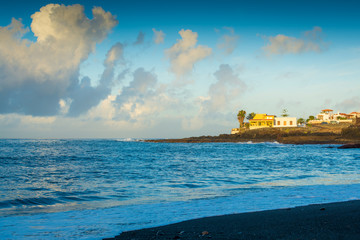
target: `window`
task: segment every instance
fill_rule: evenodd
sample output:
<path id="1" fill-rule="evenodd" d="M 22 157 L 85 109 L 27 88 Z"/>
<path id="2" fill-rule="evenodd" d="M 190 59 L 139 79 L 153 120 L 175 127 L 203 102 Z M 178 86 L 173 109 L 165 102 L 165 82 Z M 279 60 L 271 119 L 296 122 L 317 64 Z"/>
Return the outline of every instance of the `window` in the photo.
<path id="1" fill-rule="evenodd" d="M 280 121 L 277 121 L 277 125 L 280 125 Z"/>
<path id="2" fill-rule="evenodd" d="M 287 121 L 284 121 L 284 125 L 285 127 L 287 123 L 285 122 Z"/>
<path id="3" fill-rule="evenodd" d="M 290 121 L 290 125 L 293 125 L 293 121 Z"/>

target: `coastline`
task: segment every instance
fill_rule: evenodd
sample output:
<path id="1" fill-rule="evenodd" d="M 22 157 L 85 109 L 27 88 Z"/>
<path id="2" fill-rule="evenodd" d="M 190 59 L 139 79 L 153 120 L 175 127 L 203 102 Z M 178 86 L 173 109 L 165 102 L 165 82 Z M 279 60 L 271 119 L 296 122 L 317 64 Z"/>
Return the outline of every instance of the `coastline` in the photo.
<path id="1" fill-rule="evenodd" d="M 105 238 L 102 240 L 116 240 L 131 239 L 136 240 L 155 239 L 159 240 L 172 239 L 182 239 L 186 240 L 195 239 L 214 239 L 218 240 L 227 239 L 310 239 L 360 239 L 360 200 L 353 200 L 351 201 L 309 205 L 290 208 L 263 211 L 208 217 L 191 220 L 159 227 L 138 230 L 125 232 L 113 238 Z"/>
<path id="2" fill-rule="evenodd" d="M 178 143 L 199 143 L 222 142 L 251 142 L 255 143 L 264 142 L 276 142 L 284 144 L 337 144 L 341 145 L 346 144 L 360 144 L 360 126 L 348 125 L 343 125 L 339 126 L 333 125 L 326 126 L 322 125 L 314 125 L 314 126 L 303 128 L 266 128 L 251 130 L 244 129 L 238 134 L 221 134 L 217 136 L 204 136 L 173 139 L 163 139 L 143 140 L 146 142 Z"/>
<path id="3" fill-rule="evenodd" d="M 119 235 L 112 238 L 104 238 L 104 240 L 120 240 L 129 239 L 136 240 L 155 239 L 159 240 L 172 239 L 182 239 L 186 240 L 201 239 L 214 239 L 218 240 L 233 239 L 292 239 L 360 239 L 360 200 L 352 200 L 350 201 L 307 205 L 289 208 L 216 216 L 200 218 L 162 226 L 131 231 L 124 231 Z M 176 139 L 143 140 L 147 142 L 180 143 L 244 142 L 258 143 L 263 142 L 276 142 L 284 144 L 330 144 L 345 145 L 337 148 L 360 148 L 360 127 L 351 125 L 343 126 L 319 126 L 304 128 L 274 128 L 250 130 L 243 131 L 238 134 L 221 134 L 217 136 L 205 136 Z"/>

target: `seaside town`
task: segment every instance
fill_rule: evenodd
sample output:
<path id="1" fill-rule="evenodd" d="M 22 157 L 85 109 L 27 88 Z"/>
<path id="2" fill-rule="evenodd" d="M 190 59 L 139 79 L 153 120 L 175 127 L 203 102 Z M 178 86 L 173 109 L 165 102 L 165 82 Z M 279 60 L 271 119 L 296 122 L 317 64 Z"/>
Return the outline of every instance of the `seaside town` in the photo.
<path id="1" fill-rule="evenodd" d="M 320 113 L 315 116 L 310 116 L 306 119 L 293 117 L 289 116 L 288 111 L 284 108 L 280 117 L 274 115 L 270 115 L 263 113 L 249 113 L 246 117 L 246 111 L 242 110 L 239 111 L 237 117 L 240 125 L 239 128 L 234 128 L 231 130 L 231 134 L 237 134 L 241 132 L 241 130 L 246 129 L 252 130 L 262 128 L 273 128 L 304 127 L 308 125 L 321 124 L 331 124 L 352 123 L 357 125 L 360 121 L 360 112 L 352 112 L 348 114 L 339 112 L 335 113 L 333 109 L 323 109 Z M 249 121 L 244 123 L 245 117 Z"/>

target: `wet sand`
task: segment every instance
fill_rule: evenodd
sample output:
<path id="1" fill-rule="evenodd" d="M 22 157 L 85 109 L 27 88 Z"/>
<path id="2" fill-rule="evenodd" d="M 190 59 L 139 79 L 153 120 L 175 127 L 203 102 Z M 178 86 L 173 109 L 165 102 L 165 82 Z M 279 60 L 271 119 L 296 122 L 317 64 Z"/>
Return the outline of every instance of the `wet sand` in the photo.
<path id="1" fill-rule="evenodd" d="M 158 240 L 173 239 L 182 239 L 186 240 L 203 239 L 214 239 L 218 240 L 233 239 L 267 239 L 316 240 L 320 240 L 324 239 L 329 240 L 335 239 L 354 240 L 360 240 L 360 200 L 325 204 L 320 204 L 291 208 L 248 213 L 218 216 L 191 220 L 164 226 L 134 231 L 125 232 L 113 238 L 106 238 L 106 240 L 146 240 L 154 239 Z"/>

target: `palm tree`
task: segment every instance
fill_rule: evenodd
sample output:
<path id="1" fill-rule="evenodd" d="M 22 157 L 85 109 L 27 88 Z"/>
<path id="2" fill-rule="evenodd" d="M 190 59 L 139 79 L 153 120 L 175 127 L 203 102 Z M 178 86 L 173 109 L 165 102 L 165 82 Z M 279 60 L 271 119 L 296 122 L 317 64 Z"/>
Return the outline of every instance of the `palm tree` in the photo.
<path id="1" fill-rule="evenodd" d="M 288 111 L 287 109 L 283 109 L 281 116 L 284 117 L 288 117 L 289 116 Z"/>
<path id="2" fill-rule="evenodd" d="M 250 112 L 246 118 L 248 120 L 250 120 L 254 118 L 256 114 L 257 113 L 252 112 L 251 114 Z"/>
<path id="3" fill-rule="evenodd" d="M 239 131 L 240 129 L 241 128 L 242 128 L 244 120 L 246 115 L 246 111 L 244 110 L 240 110 L 237 115 L 240 126 Z"/>

